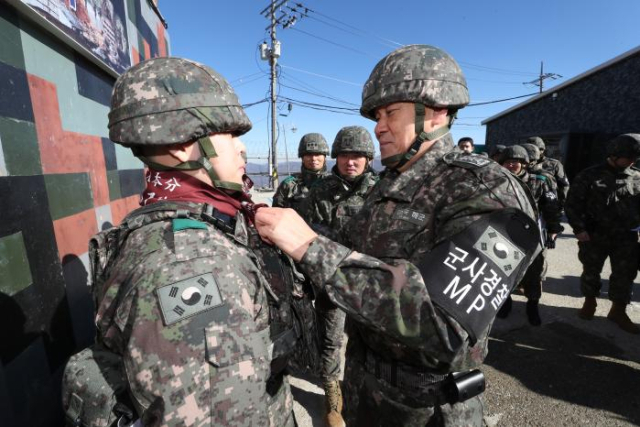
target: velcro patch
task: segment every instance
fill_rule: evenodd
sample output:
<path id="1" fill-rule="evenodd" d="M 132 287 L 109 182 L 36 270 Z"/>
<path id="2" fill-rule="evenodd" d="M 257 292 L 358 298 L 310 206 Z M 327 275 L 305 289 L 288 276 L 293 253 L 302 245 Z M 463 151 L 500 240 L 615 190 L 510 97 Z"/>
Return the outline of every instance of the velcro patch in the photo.
<path id="1" fill-rule="evenodd" d="M 435 247 L 418 265 L 433 302 L 461 324 L 468 333 L 473 344 L 487 328 L 504 302 L 523 275 L 530 263 L 541 250 L 539 232 L 536 222 L 520 210 L 510 208 L 497 211 L 473 223 L 466 229 Z"/>
<path id="2" fill-rule="evenodd" d="M 181 320 L 222 305 L 223 303 L 218 285 L 212 273 L 206 273 L 201 275 L 193 277 L 168 285 L 156 289 L 156 293 L 158 297 L 165 325 L 168 326 Z"/>
<path id="3" fill-rule="evenodd" d="M 187 218 L 175 218 L 172 222 L 173 231 L 175 232 L 187 229 L 208 229 L 205 223 L 193 219 Z"/>

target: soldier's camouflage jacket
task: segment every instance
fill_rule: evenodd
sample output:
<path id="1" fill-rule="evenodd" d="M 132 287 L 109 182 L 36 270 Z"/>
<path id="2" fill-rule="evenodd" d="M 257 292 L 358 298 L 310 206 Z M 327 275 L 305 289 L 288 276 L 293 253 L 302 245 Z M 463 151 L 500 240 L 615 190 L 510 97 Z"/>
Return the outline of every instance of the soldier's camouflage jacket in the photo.
<path id="1" fill-rule="evenodd" d="M 605 235 L 609 234 L 626 233 L 640 225 L 640 170 L 633 167 L 618 171 L 605 162 L 588 168 L 580 172 L 574 179 L 566 201 L 565 208 L 568 221 L 575 234 L 585 231 Z"/>
<path id="2" fill-rule="evenodd" d="M 364 173 L 351 182 L 340 176 L 336 166 L 334 166 L 331 174 L 323 178 L 314 184 L 311 190 L 307 206 L 306 214 L 302 215 L 308 223 L 327 226 L 334 230 L 338 231 L 360 210 L 368 192 L 378 180 L 377 174 L 368 166 Z"/>
<path id="3" fill-rule="evenodd" d="M 562 216 L 561 209 L 556 191 L 554 191 L 551 179 L 544 175 L 529 172 L 525 171 L 519 179 L 525 183 L 530 190 L 533 198 L 535 200 L 538 211 L 544 220 L 546 229 L 548 233 L 560 233 L 564 229 L 561 224 Z"/>
<path id="4" fill-rule="evenodd" d="M 362 208 L 342 233 L 343 245 L 320 236 L 311 244 L 301 262 L 301 267 L 309 276 L 315 285 L 326 289 L 332 301 L 357 322 L 357 333 L 350 336 L 350 342 L 358 341 L 355 345 L 367 348 L 383 358 L 419 369 L 442 373 L 465 370 L 479 366 L 486 355 L 490 324 L 472 340 L 470 334 L 455 317 L 434 303 L 436 296 L 434 286 L 441 292 L 446 285 L 430 279 L 428 270 L 454 268 L 461 276 L 475 269 L 476 278 L 485 277 L 474 286 L 489 278 L 488 270 L 481 271 L 480 263 L 472 264 L 473 259 L 457 251 L 444 261 L 450 265 L 435 264 L 424 267 L 423 261 L 437 244 L 457 235 L 478 220 L 506 207 L 521 209 L 535 228 L 535 212 L 521 183 L 501 166 L 481 156 L 450 153 L 454 150 L 451 135 L 447 134 L 439 140 L 404 173 L 386 170 L 369 194 Z M 461 297 L 462 292 L 455 298 L 465 310 L 471 302 L 468 295 Z M 521 267 L 528 266 L 532 258 L 522 259 Z M 471 270 L 462 271 L 462 267 L 472 265 Z M 540 238 L 536 231 L 533 239 Z M 489 285 L 497 292 L 497 286 Z"/>
<path id="5" fill-rule="evenodd" d="M 538 164 L 541 169 L 549 173 L 553 178 L 557 186 L 558 199 L 561 207 L 563 207 L 565 203 L 570 186 L 568 179 L 565 173 L 563 165 L 559 160 L 547 157 L 544 157 Z"/>
<path id="6" fill-rule="evenodd" d="M 251 232 L 240 213 L 225 232 L 211 223 L 192 219 L 187 213 L 197 212 L 203 205 L 186 202 L 158 202 L 150 213 L 138 214 L 134 211 L 125 221 L 126 238 L 115 236 L 121 246 L 112 262 L 108 262 L 113 250 L 106 249 L 113 237 L 102 233 L 96 236 L 92 266 L 95 276 L 104 277 L 104 284 L 94 291 L 97 310 L 96 319 L 98 342 L 122 357 L 133 403 L 145 426 L 190 426 L 235 425 L 276 426 L 293 425 L 292 398 L 286 377 L 273 395 L 267 391 L 273 344 L 270 335 L 270 309 L 267 293 L 270 287 L 264 272 L 263 262 L 250 247 Z M 278 271 L 287 271 L 282 265 Z"/>
<path id="7" fill-rule="evenodd" d="M 308 170 L 303 167 L 300 173 L 288 177 L 279 185 L 273 198 L 272 207 L 291 208 L 303 216 L 306 211 L 308 198 L 310 193 L 310 189 L 318 180 L 327 175 L 326 166 L 324 166 L 322 170 L 317 172 L 313 172 Z"/>

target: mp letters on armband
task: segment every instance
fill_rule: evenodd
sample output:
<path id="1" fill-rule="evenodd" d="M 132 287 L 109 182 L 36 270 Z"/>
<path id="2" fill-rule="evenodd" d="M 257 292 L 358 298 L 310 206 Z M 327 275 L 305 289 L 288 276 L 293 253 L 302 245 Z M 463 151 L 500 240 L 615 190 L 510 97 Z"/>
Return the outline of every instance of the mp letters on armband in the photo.
<path id="1" fill-rule="evenodd" d="M 462 232 L 434 248 L 418 266 L 422 274 L 433 302 L 460 323 L 475 341 L 493 320 L 497 312 L 521 276 L 522 269 L 527 268 L 539 236 L 535 222 L 527 217 L 525 233 L 515 237 L 519 242 L 525 237 L 532 242 L 522 247 L 514 242 L 514 237 L 510 235 L 495 222 L 478 221 Z M 514 227 L 506 227 L 512 232 Z"/>

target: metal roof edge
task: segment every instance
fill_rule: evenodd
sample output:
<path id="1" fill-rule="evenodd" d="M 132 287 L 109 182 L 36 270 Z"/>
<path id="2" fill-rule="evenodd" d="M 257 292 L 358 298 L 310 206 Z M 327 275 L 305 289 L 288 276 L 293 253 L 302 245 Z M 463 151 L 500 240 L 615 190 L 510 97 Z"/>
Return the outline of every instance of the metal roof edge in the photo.
<path id="1" fill-rule="evenodd" d="M 596 73 L 640 52 L 640 46 L 638 46 L 613 58 L 572 78 L 539 94 L 501 112 L 482 121 L 480 125 L 484 125 L 525 106 L 536 101 L 552 94 L 576 82 Z"/>

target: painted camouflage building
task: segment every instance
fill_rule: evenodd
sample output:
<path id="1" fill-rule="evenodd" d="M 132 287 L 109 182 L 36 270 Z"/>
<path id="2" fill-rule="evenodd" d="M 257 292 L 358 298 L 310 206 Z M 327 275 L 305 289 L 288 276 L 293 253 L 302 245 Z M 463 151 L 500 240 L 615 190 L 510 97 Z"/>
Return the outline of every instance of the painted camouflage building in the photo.
<path id="1" fill-rule="evenodd" d="M 169 54 L 168 36 L 156 5 L 146 0 L 10 0 L 0 2 L 0 199 L 2 203 L 0 235 L 0 409 L 2 426 L 61 426 L 60 385 L 63 365 L 69 356 L 93 341 L 92 315 L 93 309 L 87 282 L 88 274 L 87 246 L 90 235 L 119 221 L 138 204 L 138 194 L 143 187 L 143 165 L 126 150 L 108 140 L 107 119 L 111 90 L 119 71 L 144 59 Z"/>
<path id="2" fill-rule="evenodd" d="M 537 135 L 543 137 L 547 143 L 549 156 L 562 160 L 570 180 L 578 172 L 588 166 L 600 162 L 604 153 L 604 143 L 614 136 L 623 133 L 640 131 L 640 47 L 637 47 L 540 94 L 528 100 L 483 121 L 486 126 L 486 145 L 490 147 L 500 144 L 510 145 L 524 141 L 527 137 Z"/>

